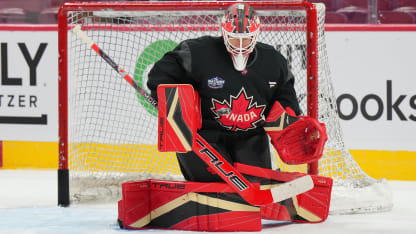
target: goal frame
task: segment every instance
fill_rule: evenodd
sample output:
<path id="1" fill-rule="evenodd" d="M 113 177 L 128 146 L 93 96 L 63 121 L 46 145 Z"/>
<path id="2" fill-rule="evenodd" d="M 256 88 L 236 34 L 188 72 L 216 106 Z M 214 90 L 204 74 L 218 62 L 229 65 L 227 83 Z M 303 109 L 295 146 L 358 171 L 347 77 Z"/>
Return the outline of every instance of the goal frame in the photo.
<path id="1" fill-rule="evenodd" d="M 59 56 L 58 61 L 59 65 L 59 78 L 58 85 L 59 93 L 58 97 L 59 103 L 59 154 L 58 177 L 58 205 L 65 207 L 70 205 L 69 177 L 68 148 L 68 60 L 67 42 L 69 26 L 68 25 L 68 12 L 77 10 L 90 11 L 98 11 L 104 8 L 108 8 L 114 11 L 139 11 L 143 10 L 150 11 L 157 11 L 173 9 L 176 11 L 184 11 L 195 10 L 196 7 L 201 10 L 218 9 L 225 9 L 229 6 L 236 3 L 235 1 L 195 2 L 176 2 L 170 1 L 168 2 L 100 2 L 64 3 L 61 7 L 58 13 L 58 46 Z M 302 10 L 306 12 L 307 22 L 306 29 L 307 37 L 306 41 L 307 81 L 307 115 L 313 118 L 318 118 L 318 38 L 317 11 L 314 4 L 307 1 L 284 1 L 280 2 L 272 1 L 247 1 L 253 8 L 258 9 L 274 7 L 277 10 Z M 318 174 L 318 161 L 308 164 L 308 174 Z"/>

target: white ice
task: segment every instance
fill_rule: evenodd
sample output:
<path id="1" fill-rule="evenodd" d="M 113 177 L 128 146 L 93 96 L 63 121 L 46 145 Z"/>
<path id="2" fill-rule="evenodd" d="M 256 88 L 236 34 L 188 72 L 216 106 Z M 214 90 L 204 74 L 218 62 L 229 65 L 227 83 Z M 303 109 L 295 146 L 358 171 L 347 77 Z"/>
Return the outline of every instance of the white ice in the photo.
<path id="1" fill-rule="evenodd" d="M 58 233 L 95 233 L 112 234 L 149 232 L 153 234 L 164 234 L 195 233 L 186 231 L 138 230 L 124 230 L 119 228 L 116 222 L 117 216 L 117 204 L 95 205 L 77 205 L 67 208 L 57 207 L 57 172 L 53 170 L 0 170 L 0 233 Z M 386 234 L 416 234 L 416 182 L 394 181 L 387 181 L 393 190 L 394 204 L 392 211 L 383 213 L 347 215 L 330 215 L 325 222 L 317 224 L 308 224 L 264 222 L 262 233 L 275 233 L 284 234 L 288 233 L 317 234 L 335 233 L 340 234 L 359 234 L 363 233 Z"/>

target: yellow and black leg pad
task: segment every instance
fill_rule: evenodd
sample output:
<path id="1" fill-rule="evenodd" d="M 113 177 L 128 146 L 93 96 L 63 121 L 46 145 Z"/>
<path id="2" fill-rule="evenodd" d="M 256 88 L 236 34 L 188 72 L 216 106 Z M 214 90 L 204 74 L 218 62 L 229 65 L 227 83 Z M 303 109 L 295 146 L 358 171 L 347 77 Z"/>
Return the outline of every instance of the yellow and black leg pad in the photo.
<path id="1" fill-rule="evenodd" d="M 156 180 L 149 180 L 129 182 L 122 184 L 122 199 L 118 203 L 118 220 L 121 228 L 130 229 L 170 229 L 196 231 L 261 231 L 261 212 L 260 207 L 251 205 L 244 201 L 231 187 L 224 183 L 179 182 Z"/>
<path id="2" fill-rule="evenodd" d="M 158 115 L 159 119 L 158 126 L 158 148 L 160 152 L 187 152 L 192 151 L 192 147 L 196 140 L 197 129 L 199 129 L 201 125 L 201 120 L 199 100 L 199 96 L 197 92 L 195 92 L 192 86 L 187 84 L 171 85 L 172 84 L 164 85 L 158 85 L 157 94 L 158 92 Z"/>
<path id="3" fill-rule="evenodd" d="M 333 180 L 329 177 L 315 175 L 311 175 L 314 184 L 314 188 L 306 192 L 282 201 L 261 206 L 262 219 L 285 221 L 308 223 L 317 223 L 325 221 L 328 217 L 330 204 Z M 285 172 L 273 170 L 237 163 L 233 164 L 239 172 L 245 175 L 255 176 L 261 178 L 269 179 L 269 184 L 262 183 L 261 189 L 269 189 L 276 186 L 284 182 L 288 182 L 292 180 L 305 175 L 304 173 L 292 172 Z"/>

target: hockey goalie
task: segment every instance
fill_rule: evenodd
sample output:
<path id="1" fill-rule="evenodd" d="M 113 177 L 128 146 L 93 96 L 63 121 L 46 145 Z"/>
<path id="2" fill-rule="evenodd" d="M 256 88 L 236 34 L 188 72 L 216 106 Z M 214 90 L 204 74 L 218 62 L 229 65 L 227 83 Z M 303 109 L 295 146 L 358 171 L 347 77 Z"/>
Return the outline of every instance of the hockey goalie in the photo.
<path id="1" fill-rule="evenodd" d="M 149 74 L 148 86 L 154 99 L 158 101 L 159 117 L 158 149 L 162 152 L 176 152 L 179 165 L 186 182 L 151 180 L 124 183 L 122 189 L 123 196 L 119 203 L 119 226 L 130 229 L 156 228 L 201 231 L 260 231 L 262 219 L 301 222 L 323 222 L 328 216 L 332 179 L 322 176 L 283 172 L 272 169 L 270 143 L 274 146 L 280 157 L 286 164 L 302 164 L 319 160 L 327 140 L 325 126 L 313 118 L 301 116 L 294 86 L 294 78 L 284 57 L 271 46 L 256 41 L 261 25 L 254 9 L 245 3 L 235 3 L 226 10 L 220 25 L 222 36 L 218 37 L 205 36 L 183 41 L 172 51 L 165 54 L 154 66 Z"/>
<path id="2" fill-rule="evenodd" d="M 136 181 L 123 184 L 123 197 L 119 204 L 119 222 L 121 227 L 131 229 L 156 228 L 201 231 L 256 231 L 261 230 L 261 219 L 298 222 L 322 222 L 327 218 L 329 207 L 332 179 L 320 176 L 312 176 L 313 188 L 305 192 L 292 194 L 290 198 L 262 205 L 253 205 L 221 179 L 209 181 L 189 180 L 185 182 L 154 180 Z M 203 150 L 198 144 L 197 133 L 201 127 L 201 116 L 199 110 L 199 96 L 193 89 L 191 85 L 160 85 L 158 89 L 159 111 L 159 126 L 158 149 L 163 152 L 177 152 L 201 160 L 199 154 Z M 280 157 L 288 163 L 295 164 L 300 164 L 318 159 L 322 153 L 322 145 L 326 141 L 324 127 L 316 121 L 305 117 L 290 116 L 285 112 L 280 104 L 276 102 L 264 124 L 264 129 L 269 135 L 272 143 L 280 153 Z M 235 168 L 239 172 L 259 189 L 269 189 L 292 181 L 305 175 L 301 173 L 282 172 L 237 161 L 224 149 L 219 148 L 210 156 L 212 160 L 219 151 Z M 213 177 L 218 176 L 206 163 L 198 169 L 208 171 Z M 230 147 L 239 147 L 231 142 Z"/>

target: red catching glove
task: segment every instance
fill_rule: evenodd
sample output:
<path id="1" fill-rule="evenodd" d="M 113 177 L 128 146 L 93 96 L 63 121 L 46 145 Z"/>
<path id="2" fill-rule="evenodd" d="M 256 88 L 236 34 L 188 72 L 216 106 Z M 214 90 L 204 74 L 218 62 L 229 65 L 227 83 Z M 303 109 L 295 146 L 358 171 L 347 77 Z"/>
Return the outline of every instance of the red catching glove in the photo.
<path id="1" fill-rule="evenodd" d="M 322 157 L 324 147 L 327 137 L 325 125 L 313 118 L 306 116 L 294 116 L 293 113 L 289 114 L 290 111 L 285 111 L 279 102 L 275 102 L 265 122 L 264 128 L 271 138 L 271 142 L 277 151 L 281 159 L 284 163 L 293 165 L 309 163 L 317 160 Z"/>

